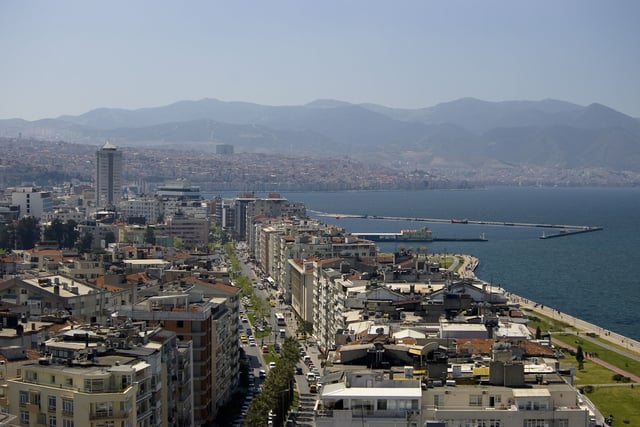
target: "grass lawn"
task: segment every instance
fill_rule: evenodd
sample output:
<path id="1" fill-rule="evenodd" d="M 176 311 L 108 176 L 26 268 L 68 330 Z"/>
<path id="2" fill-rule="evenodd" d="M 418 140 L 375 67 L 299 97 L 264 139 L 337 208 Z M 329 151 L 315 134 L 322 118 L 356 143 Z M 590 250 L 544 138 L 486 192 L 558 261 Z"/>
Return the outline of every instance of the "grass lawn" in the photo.
<path id="1" fill-rule="evenodd" d="M 637 404 L 640 402 L 640 387 L 633 388 L 629 387 L 595 387 L 593 392 L 585 395 L 595 404 L 605 417 L 609 416 L 610 414 L 614 415 L 614 425 L 619 426 L 625 425 L 634 426 L 640 426 L 640 405 Z"/>
<path id="2" fill-rule="evenodd" d="M 525 310 L 526 313 L 529 319 L 528 325 L 534 329 L 539 326 L 543 333 L 547 331 L 555 332 L 559 332 L 563 331 L 567 329 L 574 329 L 572 326 L 565 322 L 559 321 L 548 317 L 535 311 Z"/>
<path id="3" fill-rule="evenodd" d="M 579 336 L 571 334 L 555 334 L 552 336 L 574 347 L 581 346 L 584 352 L 597 353 L 597 357 L 609 363 L 635 375 L 640 376 L 640 362 L 621 355 L 611 350 L 606 349 L 589 341 L 584 340 Z M 567 355 L 568 358 L 573 356 Z"/>
<path id="4" fill-rule="evenodd" d="M 588 384 L 611 384 L 616 382 L 612 378 L 615 373 L 608 369 L 601 366 L 594 362 L 587 359 L 583 363 L 583 369 L 578 371 L 578 364 L 575 357 L 567 354 L 565 358 L 561 360 L 561 364 L 571 364 L 575 369 L 575 382 L 577 386 Z"/>

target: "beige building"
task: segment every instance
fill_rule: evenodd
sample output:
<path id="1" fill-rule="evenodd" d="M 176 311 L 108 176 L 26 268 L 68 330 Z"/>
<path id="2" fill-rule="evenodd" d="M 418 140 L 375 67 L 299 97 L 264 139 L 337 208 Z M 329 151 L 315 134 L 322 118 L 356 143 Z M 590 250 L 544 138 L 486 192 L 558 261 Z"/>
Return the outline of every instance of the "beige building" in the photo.
<path id="1" fill-rule="evenodd" d="M 529 387 L 515 388 L 501 386 L 481 385 L 466 386 L 462 385 L 429 388 L 425 393 L 423 411 L 426 426 L 431 427 L 443 426 L 452 427 L 476 426 L 489 427 L 508 427 L 512 426 L 535 427 L 586 427 L 591 426 L 589 411 L 575 389 L 558 378 L 556 383 L 544 385 L 533 385 Z"/>
<path id="2" fill-rule="evenodd" d="M 149 415 L 153 406 L 151 399 L 151 376 L 150 365 L 143 361 L 118 355 L 101 361 L 101 366 L 83 366 L 79 364 L 51 364 L 35 362 L 23 366 L 19 377 L 7 380 L 8 388 L 9 412 L 16 415 L 20 426 L 58 426 L 67 427 L 99 425 L 125 426 L 148 425 L 152 424 L 137 424 L 137 420 Z"/>

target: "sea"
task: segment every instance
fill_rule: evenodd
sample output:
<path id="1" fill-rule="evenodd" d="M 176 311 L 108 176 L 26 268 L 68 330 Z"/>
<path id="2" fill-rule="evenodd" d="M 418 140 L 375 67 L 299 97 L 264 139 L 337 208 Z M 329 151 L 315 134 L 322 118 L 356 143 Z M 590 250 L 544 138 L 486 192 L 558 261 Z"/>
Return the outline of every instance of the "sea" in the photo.
<path id="1" fill-rule="evenodd" d="M 640 340 L 640 231 L 640 188 L 542 187 L 490 187 L 481 189 L 456 190 L 304 192 L 282 193 L 288 200 L 304 202 L 307 210 L 333 214 L 325 217 L 309 212 L 325 223 L 338 225 L 349 232 L 399 232 L 404 229 L 431 228 L 434 238 L 487 238 L 485 242 L 385 242 L 378 245 L 381 252 L 391 252 L 403 247 L 426 248 L 429 253 L 470 254 L 480 259 L 476 274 L 482 280 L 498 285 L 508 291 L 628 337 Z M 560 224 L 604 227 L 601 231 L 578 234 L 548 239 L 540 239 L 542 233 L 551 234 L 559 230 L 514 226 L 376 219 L 372 216 L 448 219 L 521 223 Z M 348 218 L 347 214 L 366 215 L 366 218 Z"/>

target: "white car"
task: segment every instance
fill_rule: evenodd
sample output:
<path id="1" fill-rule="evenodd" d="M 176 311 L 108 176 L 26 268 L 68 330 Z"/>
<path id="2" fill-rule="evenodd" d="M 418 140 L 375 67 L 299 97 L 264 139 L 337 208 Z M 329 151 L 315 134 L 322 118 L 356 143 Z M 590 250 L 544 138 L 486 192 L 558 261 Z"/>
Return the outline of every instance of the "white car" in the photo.
<path id="1" fill-rule="evenodd" d="M 275 368 L 276 364 L 276 362 L 270 362 L 269 365 L 269 369 L 271 369 Z"/>

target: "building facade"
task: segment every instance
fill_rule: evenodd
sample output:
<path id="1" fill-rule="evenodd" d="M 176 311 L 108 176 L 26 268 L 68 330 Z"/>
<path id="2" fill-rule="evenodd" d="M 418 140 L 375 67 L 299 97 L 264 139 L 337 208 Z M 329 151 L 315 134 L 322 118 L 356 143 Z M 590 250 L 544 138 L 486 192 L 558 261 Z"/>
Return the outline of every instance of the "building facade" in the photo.
<path id="1" fill-rule="evenodd" d="M 118 151 L 117 147 L 108 142 L 96 153 L 96 170 L 95 193 L 96 207 L 102 208 L 115 206 L 119 202 L 122 197 L 122 187 L 123 161 L 122 152 Z"/>

